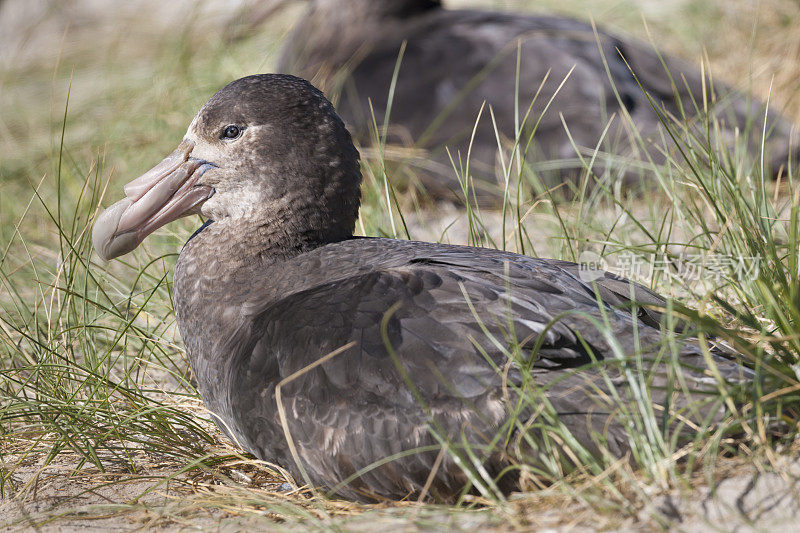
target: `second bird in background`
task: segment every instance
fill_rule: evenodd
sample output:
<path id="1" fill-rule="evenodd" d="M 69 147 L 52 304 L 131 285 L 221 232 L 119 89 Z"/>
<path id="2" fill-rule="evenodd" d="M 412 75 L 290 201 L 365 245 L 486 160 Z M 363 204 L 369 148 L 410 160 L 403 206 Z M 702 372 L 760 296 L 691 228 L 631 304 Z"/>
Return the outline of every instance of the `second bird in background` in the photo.
<path id="1" fill-rule="evenodd" d="M 536 129 L 526 160 L 548 187 L 575 182 L 598 146 L 601 151 L 594 166 L 595 174 L 630 187 L 648 176 L 648 166 L 665 162 L 664 151 L 675 147 L 653 105 L 668 123 L 675 118 L 694 124 L 693 132 L 705 135 L 704 99 L 710 102 L 710 117 L 719 124 L 718 138 L 730 149 L 741 135 L 753 160 L 758 157 L 766 105 L 723 84 L 705 80 L 699 69 L 683 61 L 657 53 L 650 44 L 616 36 L 581 21 L 557 16 L 535 16 L 493 11 L 446 9 L 439 0 L 313 0 L 290 35 L 278 69 L 313 80 L 338 101 L 338 109 L 363 144 L 375 138 L 372 115 L 380 126 L 386 113 L 394 71 L 400 62 L 391 104 L 388 137 L 391 143 L 424 150 L 401 158 L 408 174 L 419 179 L 426 193 L 436 199 L 457 200 L 462 197 L 457 167 L 465 164 L 468 151 L 477 202 L 488 206 L 501 203 L 505 179 L 498 148 L 498 132 L 507 164 L 519 124 L 522 152 Z M 776 173 L 798 155 L 798 145 L 791 142 L 791 122 L 770 109 L 765 150 L 770 172 Z M 486 106 L 476 129 L 475 124 L 485 102 Z M 388 153 L 387 162 L 397 158 Z"/>

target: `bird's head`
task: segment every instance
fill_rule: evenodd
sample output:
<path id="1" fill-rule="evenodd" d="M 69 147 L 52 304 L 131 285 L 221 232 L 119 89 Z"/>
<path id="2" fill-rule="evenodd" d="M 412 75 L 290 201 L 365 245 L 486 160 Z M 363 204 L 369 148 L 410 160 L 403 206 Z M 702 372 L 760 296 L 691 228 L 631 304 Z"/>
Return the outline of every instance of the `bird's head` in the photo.
<path id="1" fill-rule="evenodd" d="M 286 231 L 310 232 L 322 241 L 344 238 L 352 234 L 358 210 L 361 175 L 358 166 L 358 154 L 344 125 L 322 93 L 304 80 L 286 75 L 264 74 L 238 79 L 217 92 L 197 113 L 178 148 L 150 170 L 125 186 L 125 197 L 104 211 L 98 218 L 93 230 L 93 244 L 99 255 L 106 260 L 131 252 L 154 230 L 183 216 L 200 213 L 213 221 L 253 225 L 286 224 Z"/>

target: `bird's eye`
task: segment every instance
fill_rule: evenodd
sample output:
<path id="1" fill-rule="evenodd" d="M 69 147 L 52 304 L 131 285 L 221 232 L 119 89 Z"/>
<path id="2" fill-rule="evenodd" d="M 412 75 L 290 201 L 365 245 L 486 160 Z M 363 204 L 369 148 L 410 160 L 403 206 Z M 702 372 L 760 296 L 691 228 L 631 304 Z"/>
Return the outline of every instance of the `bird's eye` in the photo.
<path id="1" fill-rule="evenodd" d="M 225 127 L 221 133 L 220 138 L 224 140 L 232 140 L 240 137 L 244 129 L 244 128 L 232 124 Z"/>

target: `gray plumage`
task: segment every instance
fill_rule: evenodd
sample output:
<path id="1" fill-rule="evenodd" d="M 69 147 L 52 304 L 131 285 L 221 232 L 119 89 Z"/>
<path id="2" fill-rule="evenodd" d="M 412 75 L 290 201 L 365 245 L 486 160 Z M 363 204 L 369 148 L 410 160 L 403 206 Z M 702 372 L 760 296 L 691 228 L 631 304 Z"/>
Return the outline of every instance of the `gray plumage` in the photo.
<path id="1" fill-rule="evenodd" d="M 645 91 L 668 121 L 685 113 L 695 124 L 694 132 L 702 139 L 706 127 L 695 111 L 703 106 L 703 76 L 697 67 L 665 54 L 662 60 L 649 44 L 617 36 L 570 18 L 471 10 L 446 10 L 436 1 L 312 0 L 308 12 L 301 18 L 286 44 L 278 69 L 309 79 L 324 87 L 327 94 L 339 96 L 338 111 L 363 143 L 374 140 L 371 105 L 379 125 L 384 119 L 391 81 L 402 43 L 407 42 L 397 80 L 389 123 L 393 142 L 429 149 L 423 161 L 409 158 L 412 172 L 420 177 L 427 191 L 437 198 L 456 199 L 461 190 L 445 146 L 457 161 L 459 152 L 465 161 L 474 124 L 484 101 L 491 106 L 507 150 L 515 136 L 515 86 L 517 78 L 517 42 L 520 42 L 519 120 L 539 91 L 522 138 L 523 149 L 545 106 L 550 105 L 538 126 L 528 161 L 551 186 L 574 179 L 582 168 L 572 141 L 588 160 L 611 117 L 616 115 L 600 149 L 621 160 L 664 161 L 662 144 L 673 145 L 670 136 L 660 132 L 660 122 Z M 765 104 L 720 83 L 706 80 L 709 93 L 713 85 L 717 98 L 710 112 L 722 122 L 722 137 L 730 146 L 737 133 L 749 132 L 748 144 L 752 157 L 758 154 Z M 471 171 L 475 177 L 479 202 L 496 204 L 503 188 L 495 130 L 487 107 L 477 129 L 471 152 Z M 786 165 L 790 152 L 797 158 L 798 142 L 790 143 L 791 123 L 774 110 L 770 110 L 766 159 L 774 173 Z M 635 164 L 611 164 L 602 156 L 596 161 L 595 172 L 607 166 L 614 177 L 632 185 L 642 174 Z M 646 143 L 644 154 L 624 115 L 628 114 Z M 572 136 L 571 141 L 562 123 L 562 116 Z"/>
<path id="2" fill-rule="evenodd" d="M 487 250 L 384 239 L 355 239 L 323 246 L 288 260 L 242 268 L 229 280 L 208 252 L 216 240 L 231 237 L 211 226 L 185 247 L 175 276 L 175 297 L 180 327 L 207 407 L 224 422 L 220 427 L 248 452 L 297 471 L 285 439 L 275 402 L 275 386 L 282 380 L 352 341 L 355 346 L 288 384 L 283 390 L 289 429 L 312 482 L 331 488 L 361 469 L 397 453 L 438 444 L 428 428 L 429 416 L 397 369 L 383 339 L 387 341 L 447 437 L 458 444 L 462 430 L 476 447 L 487 444 L 507 422 L 511 406 L 503 397 L 503 372 L 495 369 L 482 352 L 501 370 L 510 361 L 481 328 L 485 326 L 496 339 L 509 344 L 509 323 L 513 323 L 514 337 L 530 352 L 541 331 L 561 313 L 568 313 L 548 331 L 531 369 L 536 385 L 548 390 L 548 398 L 563 423 L 586 448 L 596 453 L 602 440 L 617 457 L 629 451 L 625 426 L 614 417 L 615 406 L 600 398 L 609 392 L 597 369 L 575 374 L 574 369 L 593 363 L 584 341 L 597 359 L 615 359 L 607 337 L 592 324 L 606 313 L 612 336 L 630 356 L 637 337 L 643 346 L 662 347 L 659 330 L 631 318 L 629 311 L 598 307 L 592 287 L 574 277 L 575 265 Z M 377 467 L 338 492 L 355 499 L 415 497 L 424 485 L 438 452 L 429 450 Z M 432 492 L 443 500 L 455 496 L 467 481 L 460 468 L 447 456 L 436 477 Z M 610 289 L 601 281 L 598 287 L 607 302 L 628 302 L 629 283 Z M 500 445 L 485 461 L 486 468 L 495 476 L 509 463 Z M 683 349 L 683 364 L 704 368 L 703 357 L 694 345 Z M 626 380 L 613 365 L 606 370 L 623 395 L 628 394 Z M 505 378 L 511 387 L 523 384 L 521 369 L 513 364 Z M 653 382 L 653 402 L 664 406 L 663 376 Z M 634 285 L 635 292 L 644 301 L 663 302 L 646 288 Z M 187 265 L 202 262 L 201 291 L 191 290 L 199 275 Z M 736 364 L 719 360 L 727 377 L 738 377 Z M 398 306 L 387 322 L 385 337 L 380 326 L 391 306 Z M 533 410 L 526 406 L 519 419 L 527 420 Z"/>
<path id="3" fill-rule="evenodd" d="M 647 371 L 652 364 L 652 402 L 659 407 L 672 406 L 664 425 L 671 431 L 686 432 L 678 417 L 696 393 L 699 399 L 713 388 L 698 344 L 686 340 L 679 351 L 691 393 L 668 392 L 666 365 L 653 363 L 666 334 L 659 331 L 660 313 L 640 306 L 664 304 L 663 299 L 646 288 L 606 273 L 593 284 L 581 281 L 577 264 L 493 250 L 389 239 L 352 237 L 359 201 L 358 155 L 344 126 L 325 97 L 305 81 L 290 76 L 262 75 L 239 79 L 218 92 L 198 113 L 179 149 L 159 166 L 169 184 L 185 168 L 199 168 L 165 205 L 175 205 L 187 191 L 200 190 L 202 213 L 213 220 L 187 242 L 180 255 L 173 282 L 177 321 L 202 398 L 223 431 L 248 452 L 298 472 L 285 437 L 276 400 L 277 385 L 335 350 L 350 346 L 326 362 L 297 376 L 282 388 L 287 427 L 312 483 L 330 488 L 395 453 L 439 446 L 431 426 L 441 438 L 483 446 L 505 426 L 511 440 L 478 454 L 487 472 L 497 476 L 515 454 L 535 464 L 543 452 L 524 440 L 516 453 L 511 449 L 524 432 L 506 427 L 518 398 L 514 388 L 529 379 L 544 390 L 560 420 L 591 454 L 604 447 L 619 457 L 628 452 L 627 428 L 597 366 L 575 371 L 598 359 L 610 381 L 623 392 L 631 385 L 617 363 L 613 343 L 627 356 L 640 346 Z M 393 460 L 366 472 L 337 492 L 354 500 L 417 497 L 435 465 L 438 450 L 430 449 Z M 141 189 L 153 174 L 149 173 L 126 188 L 129 198 L 107 209 L 93 230 L 95 246 L 106 259 L 124 252 L 115 241 L 130 243 L 130 217 L 169 219 L 173 212 L 140 215 L 150 205 Z M 431 482 L 430 493 L 443 500 L 456 496 L 467 480 L 451 454 L 446 454 Z M 716 422 L 725 413 L 717 402 L 682 415 L 695 423 Z M 741 380 L 748 372 L 725 357 L 713 356 L 725 378 Z M 521 361 L 512 361 L 503 350 L 516 341 L 522 346 Z M 524 422 L 536 415 L 536 405 L 523 405 L 518 416 Z M 507 475 L 500 483 L 505 491 L 515 487 L 515 475 Z M 539 430 L 529 429 L 528 437 L 540 439 Z"/>

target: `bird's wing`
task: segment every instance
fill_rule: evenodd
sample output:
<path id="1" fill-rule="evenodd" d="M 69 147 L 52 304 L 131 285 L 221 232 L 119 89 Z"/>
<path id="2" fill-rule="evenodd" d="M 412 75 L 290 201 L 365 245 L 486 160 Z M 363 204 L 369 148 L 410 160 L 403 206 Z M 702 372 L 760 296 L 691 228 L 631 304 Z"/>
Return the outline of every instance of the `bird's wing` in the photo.
<path id="1" fill-rule="evenodd" d="M 571 370 L 611 356 L 611 341 L 632 352 L 634 346 L 658 343 L 661 334 L 624 311 L 598 304 L 594 289 L 571 274 L 569 265 L 489 251 L 477 255 L 472 248 L 431 246 L 403 261 L 392 261 L 346 276 L 329 275 L 329 281 L 305 286 L 265 305 L 252 304 L 249 331 L 241 337 L 257 339 L 238 352 L 231 400 L 232 412 L 244 418 L 238 423 L 264 427 L 265 433 L 252 432 L 250 447 L 267 456 L 280 446 L 274 442 L 278 417 L 273 396 L 275 381 L 292 378 L 281 387 L 287 426 L 301 458 L 316 481 L 331 486 L 384 457 L 421 447 L 438 447 L 434 432 L 446 439 L 459 440 L 463 431 L 472 443 L 489 442 L 507 421 L 517 399 L 513 390 L 529 376 L 545 391 L 555 411 L 587 447 L 593 447 L 592 431 L 604 432 L 612 439 L 622 438 L 619 424 L 608 421 L 611 409 L 600 391 L 606 388 L 599 371 L 574 374 Z M 438 454 L 430 450 L 397 461 L 362 476 L 360 489 L 384 494 L 419 490 Z M 443 475 L 441 491 L 453 490 L 464 481 Z M 620 299 L 625 292 L 600 283 L 601 291 Z M 314 368 L 315 361 L 345 346 L 345 350 Z M 520 353 L 509 357 L 509 346 L 521 345 Z M 539 341 L 541 345 L 531 360 L 531 350 Z M 455 468 L 446 461 L 442 468 Z"/>

